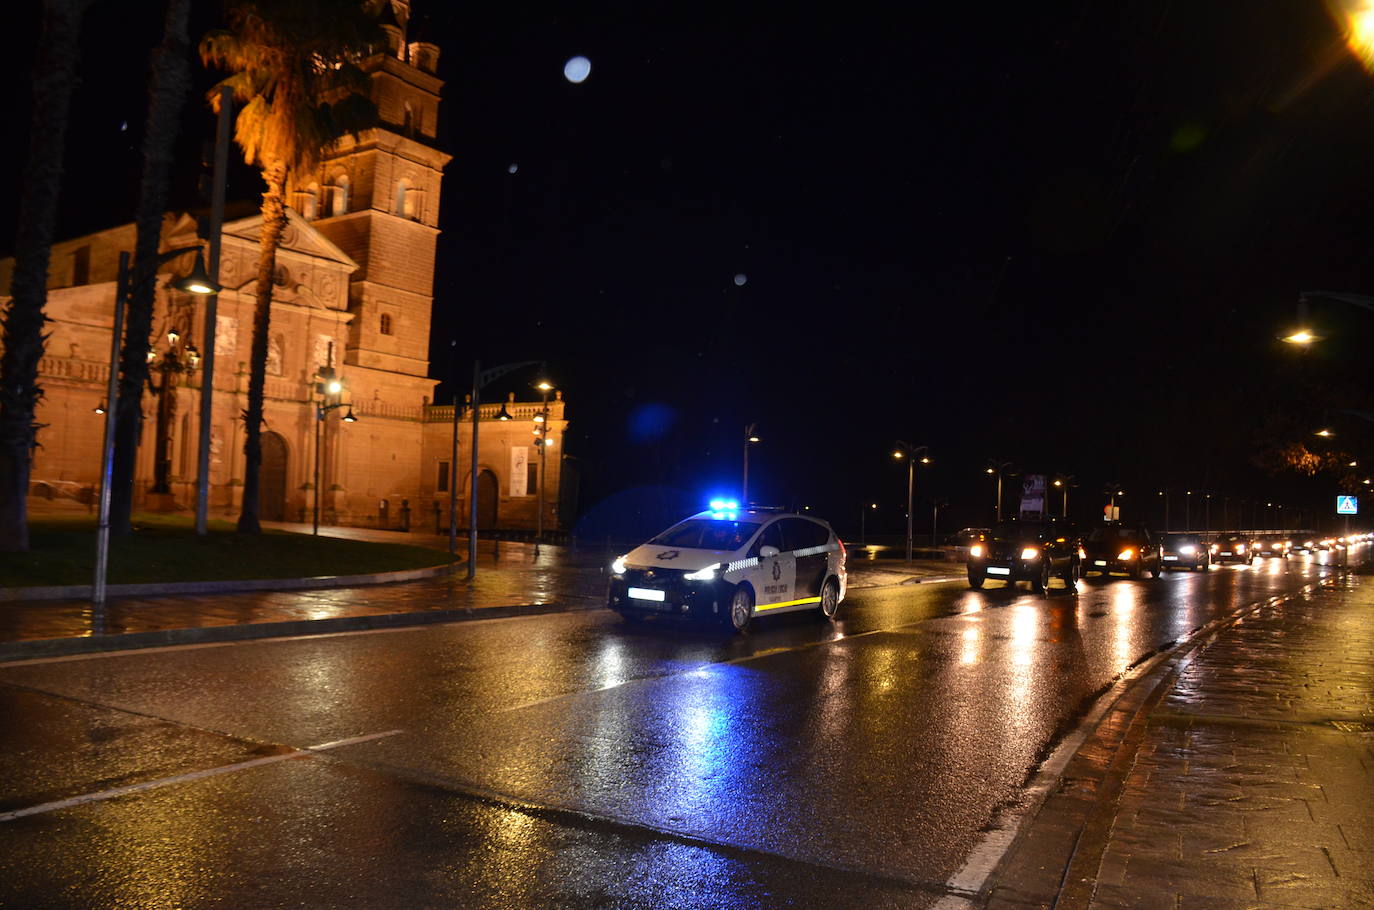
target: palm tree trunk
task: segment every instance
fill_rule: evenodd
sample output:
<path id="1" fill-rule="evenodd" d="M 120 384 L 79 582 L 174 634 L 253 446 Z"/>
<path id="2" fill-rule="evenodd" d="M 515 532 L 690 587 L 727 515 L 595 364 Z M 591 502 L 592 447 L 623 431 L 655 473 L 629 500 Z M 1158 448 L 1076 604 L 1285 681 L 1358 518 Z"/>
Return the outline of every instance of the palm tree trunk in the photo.
<path id="1" fill-rule="evenodd" d="M 181 111 L 191 86 L 188 25 L 190 0 L 168 0 L 162 44 L 154 51 L 148 116 L 143 146 L 144 160 L 136 220 L 137 236 L 132 273 L 141 279 L 133 283 L 121 360 L 121 377 L 116 422 L 110 521 L 113 534 L 130 533 L 136 456 L 143 423 L 142 394 L 148 379 L 148 359 L 156 283 L 156 267 Z"/>
<path id="2" fill-rule="evenodd" d="M 47 279 L 60 195 L 65 139 L 71 98 L 76 85 L 81 19 L 90 0 L 47 0 L 44 5 L 40 46 L 33 73 L 33 111 L 27 163 L 22 184 L 10 305 L 5 313 L 0 361 L 0 551 L 15 552 L 28 550 L 27 497 L 32 453 L 37 444 L 36 407 L 44 392 L 38 381 L 38 367 L 45 348 L 44 327 Z"/>
<path id="3" fill-rule="evenodd" d="M 265 377 L 269 343 L 271 298 L 275 269 L 275 257 L 287 219 L 284 198 L 286 167 L 285 162 L 277 161 L 263 169 L 263 178 L 267 185 L 261 209 L 260 251 L 257 278 L 257 295 L 250 360 L 250 371 L 247 408 L 244 413 L 245 427 L 245 470 L 242 506 L 237 528 L 240 533 L 260 533 L 259 504 L 261 453 L 261 427 L 263 422 Z"/>

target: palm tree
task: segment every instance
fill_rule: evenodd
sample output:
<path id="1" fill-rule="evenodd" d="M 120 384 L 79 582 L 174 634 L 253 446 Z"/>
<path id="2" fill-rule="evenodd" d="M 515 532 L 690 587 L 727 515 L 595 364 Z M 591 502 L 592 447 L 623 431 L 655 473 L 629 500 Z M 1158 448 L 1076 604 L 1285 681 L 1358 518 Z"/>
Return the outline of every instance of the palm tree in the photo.
<path id="1" fill-rule="evenodd" d="M 163 219 L 181 110 L 191 87 L 188 25 L 190 0 L 168 0 L 162 43 L 154 53 L 143 153 L 144 157 L 136 224 L 137 233 L 132 274 L 138 277 L 130 291 L 127 327 L 122 351 L 120 384 L 117 402 L 110 521 L 113 533 L 130 533 L 136 451 L 143 421 L 142 394 L 149 377 L 148 356 L 156 281 L 156 262 L 162 237 Z"/>
<path id="2" fill-rule="evenodd" d="M 261 431 L 275 256 L 286 222 L 284 190 L 290 172 L 307 171 L 319 162 L 323 152 L 346 132 L 355 133 L 375 120 L 375 106 L 363 95 L 368 79 L 357 64 L 381 44 L 382 34 L 376 22 L 377 3 L 366 0 L 231 0 L 228 12 L 229 29 L 209 33 L 200 44 L 201 59 L 232 74 L 220 84 L 231 89 L 240 111 L 236 119 L 235 138 L 249 165 L 259 168 L 266 185 L 262 198 L 260 244 L 247 406 L 243 415 L 246 425 L 243 500 L 237 529 L 244 533 L 260 533 L 258 508 Z M 213 107 L 218 109 L 218 86 L 208 96 Z"/>
<path id="3" fill-rule="evenodd" d="M 11 281 L 11 300 L 4 314 L 0 361 L 0 551 L 15 552 L 28 550 L 27 497 L 32 452 L 37 443 L 38 425 L 34 422 L 35 410 L 44 393 L 37 377 L 46 339 L 44 332 L 47 278 L 60 194 L 66 131 L 71 98 L 78 81 L 76 72 L 82 16 L 92 0 L 45 0 L 42 19 L 42 33 L 33 75 L 33 101 L 28 156 L 21 192 L 14 272 Z"/>

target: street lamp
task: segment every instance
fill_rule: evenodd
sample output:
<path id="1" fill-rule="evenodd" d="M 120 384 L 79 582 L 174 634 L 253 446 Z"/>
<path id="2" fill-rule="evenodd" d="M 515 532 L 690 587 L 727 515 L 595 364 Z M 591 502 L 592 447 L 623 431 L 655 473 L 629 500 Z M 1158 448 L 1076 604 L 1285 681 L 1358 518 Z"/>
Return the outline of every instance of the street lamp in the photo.
<path id="1" fill-rule="evenodd" d="M 182 334 L 173 328 L 167 332 L 167 351 L 159 358 L 155 350 L 149 349 L 149 363 L 161 375 L 160 384 L 154 385 L 151 374 L 147 380 L 150 391 L 157 396 L 156 430 L 154 462 L 154 482 L 150 492 L 154 494 L 170 494 L 171 458 L 171 437 L 177 410 L 176 384 L 178 375 L 196 370 L 202 357 L 193 345 L 182 345 Z"/>
<path id="2" fill-rule="evenodd" d="M 328 412 L 346 406 L 341 397 L 346 387 L 331 365 L 326 364 L 318 367 L 314 386 L 315 396 L 315 415 L 313 489 L 312 534 L 318 535 L 320 519 L 322 438 L 322 428 Z M 348 409 L 342 419 L 346 423 L 353 423 L 357 420 L 348 404 Z M 329 348 L 329 360 L 333 359 L 333 346 L 331 341 Z"/>
<path id="3" fill-rule="evenodd" d="M 1057 476 L 1053 482 L 1054 486 L 1061 489 L 1062 495 L 1062 515 L 1067 521 L 1068 515 L 1067 504 L 1068 492 L 1071 487 L 1076 486 L 1076 475 L 1068 474 Z"/>
<path id="4" fill-rule="evenodd" d="M 998 459 L 990 459 L 984 473 L 997 476 L 996 493 L 996 521 L 1000 524 L 1002 520 L 1002 495 L 1003 475 L 1015 476 L 1012 462 Z"/>
<path id="5" fill-rule="evenodd" d="M 929 446 L 915 446 L 902 440 L 897 440 L 898 449 L 894 450 L 892 454 L 895 459 L 906 459 L 908 467 L 907 504 L 906 560 L 909 564 L 912 560 L 913 544 L 913 510 L 915 466 L 918 460 L 921 464 L 930 464 L 930 459 L 926 454 Z"/>
<path id="6" fill-rule="evenodd" d="M 761 440 L 755 433 L 757 423 L 749 423 L 744 429 L 743 458 L 743 468 L 741 501 L 747 510 L 749 503 L 748 484 L 749 462 L 749 450 L 751 446 L 759 444 Z"/>
<path id="7" fill-rule="evenodd" d="M 866 516 L 869 511 L 878 509 L 877 503 L 869 503 L 861 507 L 861 546 L 866 546 Z"/>
<path id="8" fill-rule="evenodd" d="M 541 412 L 535 417 L 534 440 L 539 449 L 539 470 L 536 513 L 537 525 L 535 555 L 538 557 L 543 538 L 543 518 L 546 486 L 545 475 L 547 447 L 553 443 L 548 431 L 549 394 L 555 387 L 546 380 L 540 380 L 535 386 L 542 394 L 543 400 Z"/>
<path id="9" fill-rule="evenodd" d="M 100 494 L 95 567 L 92 590 L 92 601 L 98 607 L 103 607 L 106 597 L 108 566 L 109 526 L 115 421 L 117 411 L 119 375 L 119 354 L 125 314 L 133 287 L 161 266 L 189 252 L 197 254 L 191 280 L 184 278 L 173 281 L 172 286 L 189 293 L 200 295 L 217 292 L 218 288 L 203 279 L 204 269 L 200 245 L 172 249 L 161 254 L 134 269 L 130 266 L 130 254 L 126 251 L 120 251 L 111 339 L 110 364 L 106 400 L 105 424 L 103 437 Z"/>
<path id="10" fill-rule="evenodd" d="M 542 361 L 529 361 L 509 363 L 482 371 L 480 360 L 475 360 L 473 370 L 473 383 L 471 395 L 472 421 L 472 443 L 469 506 L 469 528 L 467 580 L 471 581 L 475 577 L 477 549 L 478 441 L 481 390 L 497 379 L 513 371 L 534 366 L 544 366 Z M 456 546 L 456 519 L 451 505 L 450 516 L 450 552 L 454 554 Z M 510 421 L 511 415 L 505 410 L 504 402 L 496 419 Z M 454 448 L 456 453 L 457 413 L 457 403 L 455 399 Z M 456 489 L 451 495 L 451 504 L 455 501 Z"/>

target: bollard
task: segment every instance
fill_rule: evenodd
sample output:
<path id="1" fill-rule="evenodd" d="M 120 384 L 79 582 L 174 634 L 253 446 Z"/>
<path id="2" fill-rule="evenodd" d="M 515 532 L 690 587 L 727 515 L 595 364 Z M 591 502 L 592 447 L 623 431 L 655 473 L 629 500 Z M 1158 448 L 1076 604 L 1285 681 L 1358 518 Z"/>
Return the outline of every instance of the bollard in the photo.
<path id="1" fill-rule="evenodd" d="M 410 532 L 410 509 L 408 499 L 403 499 L 400 510 L 400 514 L 401 530 L 405 532 Z"/>

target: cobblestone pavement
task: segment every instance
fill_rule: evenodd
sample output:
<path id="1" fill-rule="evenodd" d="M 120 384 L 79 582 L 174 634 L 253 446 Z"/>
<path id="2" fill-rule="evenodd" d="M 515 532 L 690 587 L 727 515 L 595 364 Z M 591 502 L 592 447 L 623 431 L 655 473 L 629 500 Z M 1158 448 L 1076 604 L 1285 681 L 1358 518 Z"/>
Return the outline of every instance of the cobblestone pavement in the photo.
<path id="1" fill-rule="evenodd" d="M 1352 579 L 1329 591 L 1265 607 L 1221 632 L 1217 639 L 1196 655 L 1149 717 L 1146 732 L 1123 788 L 1098 873 L 1091 907 L 1374 907 L 1374 629 L 1374 584 Z"/>

